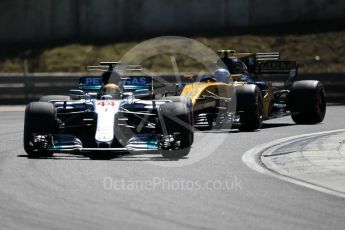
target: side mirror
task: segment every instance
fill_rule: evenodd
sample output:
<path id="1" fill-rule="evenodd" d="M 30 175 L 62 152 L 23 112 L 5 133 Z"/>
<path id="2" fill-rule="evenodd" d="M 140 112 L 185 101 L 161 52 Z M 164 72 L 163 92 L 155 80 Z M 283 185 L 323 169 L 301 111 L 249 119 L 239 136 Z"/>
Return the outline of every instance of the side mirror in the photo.
<path id="1" fill-rule="evenodd" d="M 187 83 L 176 83 L 175 85 L 177 89 L 178 89 L 182 90 L 186 84 Z"/>
<path id="2" fill-rule="evenodd" d="M 195 100 L 205 100 L 206 99 L 204 95 L 202 95 Z"/>
<path id="3" fill-rule="evenodd" d="M 71 99 L 74 100 L 78 100 L 85 99 L 86 95 L 84 91 L 77 89 L 71 89 L 70 91 L 69 89 L 69 94 Z"/>

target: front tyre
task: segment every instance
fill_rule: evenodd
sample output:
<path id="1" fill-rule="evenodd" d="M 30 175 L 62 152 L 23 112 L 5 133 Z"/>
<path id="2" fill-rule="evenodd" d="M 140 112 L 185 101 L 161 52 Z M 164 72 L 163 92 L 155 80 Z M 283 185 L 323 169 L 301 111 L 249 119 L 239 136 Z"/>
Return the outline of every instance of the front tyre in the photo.
<path id="1" fill-rule="evenodd" d="M 172 102 L 161 105 L 158 112 L 159 118 L 159 131 L 163 134 L 163 138 L 160 142 L 160 150 L 159 150 L 163 157 L 170 158 L 180 158 L 188 155 L 194 138 L 194 133 L 191 119 L 190 112 L 185 103 L 177 102 Z M 173 137 L 174 139 L 172 142 L 165 140 L 170 138 Z"/>
<path id="2" fill-rule="evenodd" d="M 194 119 L 193 110 L 193 106 L 191 98 L 183 96 L 169 96 L 162 99 L 171 100 L 173 102 L 180 102 L 186 104 L 187 108 L 188 108 L 191 124 L 194 125 Z M 194 140 L 194 135 L 192 135 L 192 143 L 190 144 L 193 144 Z"/>
<path id="3" fill-rule="evenodd" d="M 261 128 L 263 120 L 262 102 L 262 98 L 260 89 L 256 85 L 252 84 L 247 84 L 249 85 L 244 85 L 236 88 L 237 104 L 236 103 L 237 108 L 236 110 L 240 115 L 240 123 L 239 131 L 254 131 Z"/>
<path id="4" fill-rule="evenodd" d="M 53 154 L 46 149 L 42 148 L 38 148 L 35 145 L 35 135 L 47 135 L 51 134 L 58 133 L 58 125 L 56 117 L 56 111 L 52 103 L 45 102 L 33 102 L 28 104 L 25 111 L 24 130 L 23 140 L 24 144 L 24 149 L 29 158 L 49 157 Z"/>
<path id="5" fill-rule="evenodd" d="M 47 96 L 43 96 L 38 100 L 41 102 L 59 101 L 69 101 L 71 100 L 70 96 L 62 95 L 45 95 Z"/>
<path id="6" fill-rule="evenodd" d="M 188 155 L 190 151 L 190 149 L 192 148 L 188 147 L 187 148 L 175 150 L 160 150 L 161 155 L 165 158 L 170 159 L 177 159 L 182 158 Z"/>

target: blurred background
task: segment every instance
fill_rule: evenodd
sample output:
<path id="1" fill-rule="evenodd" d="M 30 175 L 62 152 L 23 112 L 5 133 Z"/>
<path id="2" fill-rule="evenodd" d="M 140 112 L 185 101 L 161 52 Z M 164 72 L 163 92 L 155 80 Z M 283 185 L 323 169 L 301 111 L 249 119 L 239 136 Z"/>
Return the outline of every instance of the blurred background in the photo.
<path id="1" fill-rule="evenodd" d="M 42 94 L 57 94 L 71 86 L 71 79 L 84 73 L 86 65 L 92 65 L 105 60 L 118 60 L 129 50 L 140 42 L 150 38 L 165 35 L 185 36 L 196 40 L 213 49 L 232 49 L 245 52 L 260 52 L 279 51 L 283 59 L 298 60 L 301 77 L 307 79 L 312 78 L 321 80 L 327 85 L 331 101 L 343 101 L 340 95 L 345 89 L 338 84 L 345 84 L 345 4 L 344 0 L 169 0 L 1 0 L 0 5 L 0 86 L 0 104 L 26 103 Z M 173 71 L 169 55 L 149 59 L 143 65 L 152 71 L 169 73 Z M 180 72 L 198 72 L 201 67 L 195 60 L 177 55 L 176 59 Z"/>

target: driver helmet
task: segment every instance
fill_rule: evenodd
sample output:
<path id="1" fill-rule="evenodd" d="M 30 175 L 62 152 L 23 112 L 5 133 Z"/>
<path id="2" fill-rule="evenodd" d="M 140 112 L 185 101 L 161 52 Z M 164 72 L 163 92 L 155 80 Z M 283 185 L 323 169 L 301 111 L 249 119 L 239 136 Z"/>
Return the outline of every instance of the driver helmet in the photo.
<path id="1" fill-rule="evenodd" d="M 120 97 L 120 93 L 121 93 L 119 86 L 115 84 L 109 83 L 110 84 L 106 84 L 103 88 L 103 94 L 107 95 L 111 95 L 113 99 L 116 99 Z"/>
<path id="2" fill-rule="evenodd" d="M 219 82 L 230 83 L 231 79 L 231 75 L 229 71 L 226 69 L 218 69 L 213 73 L 215 74 L 213 74 L 217 82 Z"/>

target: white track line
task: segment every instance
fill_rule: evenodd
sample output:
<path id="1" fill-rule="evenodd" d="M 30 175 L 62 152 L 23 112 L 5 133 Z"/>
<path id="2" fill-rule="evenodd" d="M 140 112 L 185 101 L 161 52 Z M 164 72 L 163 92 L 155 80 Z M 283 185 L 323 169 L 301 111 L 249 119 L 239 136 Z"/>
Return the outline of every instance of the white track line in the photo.
<path id="1" fill-rule="evenodd" d="M 294 136 L 277 140 L 264 144 L 260 145 L 249 150 L 242 156 L 242 161 L 250 168 L 258 172 L 275 177 L 276 178 L 298 185 L 306 187 L 317 191 L 336 196 L 340 197 L 345 198 L 345 193 L 340 192 L 305 181 L 280 174 L 276 172 L 270 170 L 264 166 L 260 159 L 261 155 L 268 149 L 274 146 L 279 145 L 283 143 L 291 141 L 309 137 L 336 133 L 345 131 L 345 129 L 341 129 L 337 130 L 327 131 L 308 134 Z"/>

